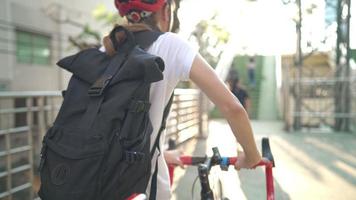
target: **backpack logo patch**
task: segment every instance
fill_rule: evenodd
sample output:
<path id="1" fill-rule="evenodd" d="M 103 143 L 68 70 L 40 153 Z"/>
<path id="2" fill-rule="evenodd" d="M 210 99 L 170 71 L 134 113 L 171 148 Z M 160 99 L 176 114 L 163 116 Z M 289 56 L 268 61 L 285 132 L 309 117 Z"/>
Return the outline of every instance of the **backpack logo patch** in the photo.
<path id="1" fill-rule="evenodd" d="M 70 170 L 70 169 L 68 165 L 61 163 L 62 164 L 58 164 L 53 170 L 51 174 L 51 182 L 56 185 L 61 185 L 65 183 L 67 178 L 68 176 L 69 178 Z"/>

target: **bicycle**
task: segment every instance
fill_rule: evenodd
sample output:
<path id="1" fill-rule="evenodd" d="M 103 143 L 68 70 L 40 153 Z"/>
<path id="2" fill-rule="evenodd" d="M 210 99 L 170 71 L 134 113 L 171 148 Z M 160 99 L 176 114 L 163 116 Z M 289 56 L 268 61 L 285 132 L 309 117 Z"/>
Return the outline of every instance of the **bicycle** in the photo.
<path id="1" fill-rule="evenodd" d="M 221 156 L 217 147 L 212 148 L 213 154 L 211 157 L 203 156 L 205 157 L 185 156 L 181 156 L 180 158 L 184 165 L 198 166 L 198 176 L 201 187 L 201 191 L 200 194 L 201 200 L 218 200 L 214 197 L 214 193 L 210 185 L 209 179 L 209 175 L 210 171 L 213 166 L 220 165 L 221 170 L 226 171 L 228 170 L 229 165 L 233 165 L 237 162 L 237 157 L 223 157 Z M 264 137 L 262 140 L 262 156 L 266 159 L 257 164 L 256 167 L 261 166 L 265 166 L 266 186 L 267 200 L 275 200 L 274 192 L 273 175 L 272 168 L 275 167 L 274 159 L 270 148 L 269 139 Z M 171 180 L 171 185 L 173 180 L 174 174 L 174 170 L 175 166 L 169 166 L 169 172 Z M 220 196 L 217 198 L 227 200 L 227 199 Z M 221 186 L 219 183 L 219 190 L 221 190 Z"/>
<path id="2" fill-rule="evenodd" d="M 201 191 L 200 194 L 201 200 L 219 200 L 214 197 L 213 190 L 210 185 L 209 178 L 209 174 L 212 167 L 218 165 L 220 166 L 221 170 L 226 171 L 228 170 L 229 165 L 233 165 L 237 162 L 237 157 L 223 157 L 221 156 L 217 147 L 212 148 L 213 154 L 211 157 L 203 156 L 205 157 L 188 156 L 186 155 L 180 156 L 180 160 L 182 161 L 184 165 L 197 166 L 198 168 L 198 176 L 201 187 Z M 273 170 L 272 170 L 275 165 L 274 159 L 270 148 L 269 139 L 264 137 L 262 140 L 262 156 L 266 159 L 257 164 L 256 167 L 261 166 L 265 166 L 266 186 L 267 200 L 275 200 L 274 191 L 273 174 Z M 131 196 L 126 200 L 145 200 L 146 196 L 143 194 L 135 194 Z M 176 166 L 170 165 L 169 168 L 170 181 L 171 185 L 173 184 L 174 170 Z M 173 141 L 169 141 L 170 149 L 174 149 L 175 145 Z M 219 199 L 224 200 L 229 200 L 220 196 Z M 221 185 L 219 185 L 219 190 L 221 190 Z"/>

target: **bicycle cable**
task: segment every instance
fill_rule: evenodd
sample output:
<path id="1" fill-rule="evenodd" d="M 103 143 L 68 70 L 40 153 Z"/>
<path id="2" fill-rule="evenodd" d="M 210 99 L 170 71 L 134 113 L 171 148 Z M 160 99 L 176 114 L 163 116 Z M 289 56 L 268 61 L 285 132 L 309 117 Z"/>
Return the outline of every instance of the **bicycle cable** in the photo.
<path id="1" fill-rule="evenodd" d="M 192 200 L 194 200 L 194 191 L 195 185 L 199 177 L 200 176 L 197 176 L 194 181 L 192 185 L 191 194 L 191 196 Z"/>

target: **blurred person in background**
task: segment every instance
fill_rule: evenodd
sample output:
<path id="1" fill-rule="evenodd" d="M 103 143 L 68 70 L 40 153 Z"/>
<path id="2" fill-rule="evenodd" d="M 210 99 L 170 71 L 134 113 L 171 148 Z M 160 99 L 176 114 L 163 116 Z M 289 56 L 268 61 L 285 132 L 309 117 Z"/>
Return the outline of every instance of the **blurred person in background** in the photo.
<path id="1" fill-rule="evenodd" d="M 248 78 L 250 86 L 255 87 L 255 72 L 256 64 L 255 59 L 254 57 L 250 57 L 247 64 Z"/>

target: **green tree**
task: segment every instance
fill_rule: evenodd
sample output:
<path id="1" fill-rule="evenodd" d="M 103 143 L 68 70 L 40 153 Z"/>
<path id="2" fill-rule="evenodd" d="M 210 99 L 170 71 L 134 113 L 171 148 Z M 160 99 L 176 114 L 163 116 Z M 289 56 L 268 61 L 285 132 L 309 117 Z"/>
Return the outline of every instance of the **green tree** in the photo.
<path id="1" fill-rule="evenodd" d="M 69 36 L 68 39 L 71 45 L 76 48 L 80 50 L 93 47 L 97 47 L 101 45 L 101 40 L 103 36 L 100 31 L 94 29 L 88 24 L 83 24 L 69 18 L 61 19 L 58 17 L 58 13 L 53 15 L 47 10 L 52 9 L 55 7 L 56 10 L 63 9 L 60 5 L 55 5 L 53 4 L 48 7 L 46 12 L 50 18 L 58 23 L 63 24 L 69 24 L 77 27 L 81 27 L 82 31 L 77 35 Z M 124 18 L 120 17 L 117 12 L 113 12 L 109 11 L 107 7 L 103 4 L 99 4 L 93 11 L 94 19 L 101 24 L 103 28 L 112 27 L 116 24 L 120 24 L 124 22 Z M 179 32 L 180 23 L 178 17 L 178 12 L 180 5 L 181 0 L 175 0 L 176 6 L 174 12 L 174 19 L 173 23 L 172 32 Z"/>
<path id="2" fill-rule="evenodd" d="M 196 29 L 192 32 L 191 38 L 194 38 L 200 47 L 199 51 L 202 56 L 206 59 L 209 64 L 215 68 L 223 52 L 224 48 L 230 37 L 230 33 L 223 28 L 220 24 L 217 19 L 217 13 L 209 19 L 200 21 L 196 26 Z"/>
<path id="3" fill-rule="evenodd" d="M 82 26 L 82 30 L 78 35 L 72 36 L 68 38 L 71 44 L 75 47 L 81 50 L 84 49 L 92 47 L 97 47 L 101 45 L 101 41 L 102 37 L 101 32 L 92 28 L 91 28 L 89 24 L 86 24 Z M 101 4 L 100 4 L 93 10 L 94 19 L 100 23 L 103 27 L 113 27 L 115 24 L 122 23 L 124 19 L 119 15 L 115 12 L 110 12 L 105 5 Z"/>

